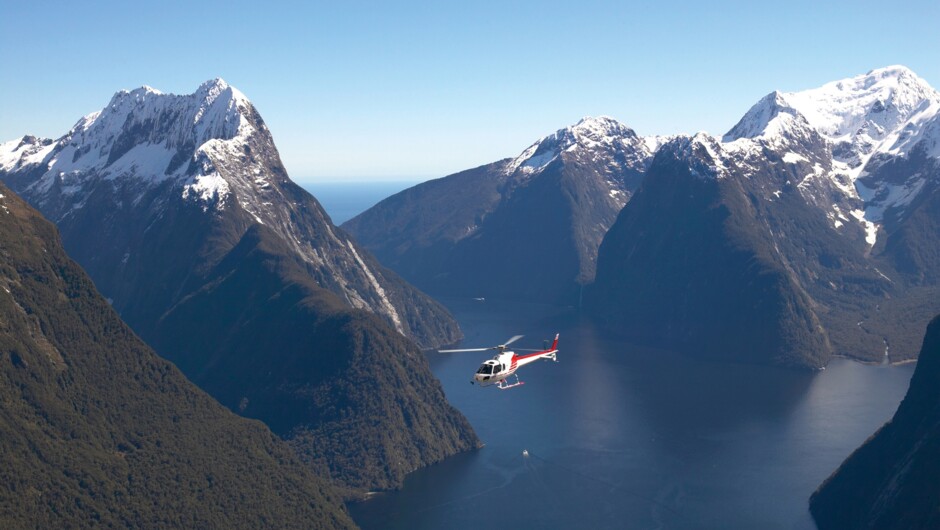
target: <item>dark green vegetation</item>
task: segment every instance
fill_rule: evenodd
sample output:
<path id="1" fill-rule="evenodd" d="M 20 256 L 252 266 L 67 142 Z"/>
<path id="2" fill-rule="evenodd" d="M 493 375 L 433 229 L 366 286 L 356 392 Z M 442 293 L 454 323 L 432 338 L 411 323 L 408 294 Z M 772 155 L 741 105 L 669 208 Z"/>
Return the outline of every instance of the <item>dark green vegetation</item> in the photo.
<path id="1" fill-rule="evenodd" d="M 850 456 L 830 478 L 825 481 L 810 499 L 810 509 L 820 530 L 839 529 L 849 530 L 856 529 L 931 529 L 940 527 L 940 315 L 929 324 L 908 392 L 893 418 Z"/>
<path id="2" fill-rule="evenodd" d="M 131 331 L 95 289 L 89 277 L 65 255 L 54 226 L 0 184 L 0 403 L 0 528 L 147 527 L 206 528 L 334 528 L 354 526 L 331 488 L 299 462 L 289 448 L 262 424 L 236 416 L 185 379 L 175 367 L 160 358 Z"/>
<path id="3" fill-rule="evenodd" d="M 598 246 L 619 211 L 642 178 L 651 155 L 645 143 L 629 128 L 609 118 L 588 118 L 539 141 L 515 159 L 507 159 L 421 184 L 396 194 L 342 225 L 385 264 L 428 293 L 454 296 L 503 298 L 577 305 L 582 287 L 593 280 Z"/>
<path id="4" fill-rule="evenodd" d="M 369 312 L 350 309 L 331 293 L 319 287 L 266 227 L 255 224 L 217 266 L 207 273 L 201 287 L 171 307 L 148 335 L 156 349 L 166 353 L 192 380 L 233 410 L 262 420 L 294 446 L 300 455 L 318 469 L 326 469 L 340 485 L 354 489 L 387 489 L 399 487 L 406 473 L 455 453 L 475 448 L 479 444 L 466 418 L 448 404 L 439 382 L 431 374 L 426 357 L 416 346 Z"/>

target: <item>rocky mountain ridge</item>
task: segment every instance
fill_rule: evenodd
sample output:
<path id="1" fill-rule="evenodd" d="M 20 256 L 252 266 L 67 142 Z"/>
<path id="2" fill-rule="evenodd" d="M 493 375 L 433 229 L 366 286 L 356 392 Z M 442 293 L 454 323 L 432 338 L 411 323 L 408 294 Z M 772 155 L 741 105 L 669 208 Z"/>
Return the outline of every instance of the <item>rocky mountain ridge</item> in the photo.
<path id="1" fill-rule="evenodd" d="M 879 227 L 903 217 L 907 206 L 911 204 L 928 183 L 928 175 L 915 173 L 900 182 L 883 174 L 885 168 L 900 158 L 922 157 L 935 160 L 940 157 L 940 94 L 910 70 L 901 66 L 892 66 L 847 79 L 826 84 L 820 88 L 793 93 L 774 92 L 757 103 L 722 140 L 731 143 L 743 138 L 781 141 L 810 129 L 827 141 L 831 156 L 805 165 L 806 174 L 798 185 L 806 198 L 825 208 L 836 229 L 847 223 L 859 223 L 866 231 L 866 241 L 871 247 L 876 243 Z M 808 162 L 797 152 L 789 157 L 792 163 Z"/>
<path id="2" fill-rule="evenodd" d="M 585 118 L 534 143 L 517 156 L 418 185 L 389 198 L 342 225 L 385 264 L 424 289 L 435 294 L 529 299 L 559 303 L 577 303 L 581 287 L 594 279 L 597 247 L 618 213 L 639 184 L 662 138 L 641 138 L 633 130 L 608 117 Z"/>
<path id="3" fill-rule="evenodd" d="M 798 93 L 773 92 L 756 103 L 729 132 L 720 138 L 703 133 L 646 139 L 611 118 L 591 118 L 542 138 L 516 157 L 419 185 L 389 198 L 343 225 L 390 267 L 434 294 L 518 299 L 584 306 L 612 327 L 656 341 L 681 341 L 694 351 L 820 368 L 833 354 L 871 361 L 901 361 L 917 355 L 918 328 L 934 311 L 940 276 L 940 165 L 938 161 L 940 94 L 908 69 L 895 65 Z M 724 337 L 736 333 L 730 324 L 761 302 L 739 288 L 751 281 L 772 289 L 776 301 L 764 306 L 778 331 L 764 330 L 780 341 L 765 348 L 757 337 L 733 347 Z M 727 303 L 730 291 L 742 295 L 718 322 L 713 307 Z M 616 216 L 631 229 L 612 230 Z M 648 310 L 661 305 L 662 314 L 652 319 Z M 741 349 L 764 349 L 762 354 L 741 353 Z M 730 282 L 716 290 L 714 277 Z M 672 298 L 663 294 L 678 284 Z"/>
<path id="4" fill-rule="evenodd" d="M 118 92 L 104 109 L 84 117 L 63 137 L 54 141 L 27 136 L 0 145 L 0 170 L 8 183 L 64 229 L 67 248 L 73 245 L 69 226 L 81 222 L 82 210 L 108 193 L 106 208 L 121 211 L 112 218 L 126 224 L 126 217 L 158 219 L 182 202 L 199 208 L 206 216 L 222 218 L 235 225 L 233 236 L 221 237 L 211 261 L 233 246 L 238 235 L 256 222 L 267 226 L 290 246 L 292 254 L 301 259 L 320 285 L 346 300 L 352 307 L 376 312 L 402 333 L 429 347 L 450 343 L 460 337 L 455 323 L 443 308 L 379 265 L 342 232 L 337 231 L 315 199 L 290 180 L 280 160 L 270 132 L 252 104 L 242 93 L 219 78 L 202 84 L 193 95 L 164 94 L 149 87 Z M 123 281 L 121 266 L 140 257 L 142 250 L 126 237 L 106 242 L 109 249 L 124 244 L 118 259 L 98 258 L 107 271 L 100 271 L 78 257 L 123 315 L 129 302 L 109 280 Z"/>
<path id="5" fill-rule="evenodd" d="M 166 95 L 147 87 L 115 95 L 106 108 L 81 120 L 69 133 L 55 141 L 27 139 L 0 145 L 0 176 L 59 226 L 67 252 L 86 270 L 128 324 L 161 355 L 178 365 L 190 379 L 234 412 L 264 421 L 316 470 L 330 475 L 346 494 L 399 487 L 408 472 L 480 444 L 465 418 L 449 404 L 417 344 L 427 347 L 456 341 L 461 335 L 456 323 L 443 307 L 377 263 L 372 256 L 331 223 L 318 201 L 290 180 L 268 130 L 256 109 L 239 91 L 215 79 L 188 96 Z"/>
<path id="6" fill-rule="evenodd" d="M 759 282 L 772 271 L 783 281 L 773 298 L 785 311 L 774 310 L 763 316 L 799 333 L 794 337 L 739 344 L 736 350 L 743 360 L 755 356 L 742 350 L 789 351 L 793 354 L 770 356 L 780 362 L 820 368 L 832 353 L 873 361 L 885 358 L 897 361 L 917 356 L 916 330 L 935 310 L 936 268 L 930 258 L 940 250 L 940 233 L 933 213 L 940 198 L 940 167 L 934 154 L 934 132 L 940 96 L 906 68 L 890 67 L 805 92 L 786 94 L 775 92 L 760 100 L 723 139 L 702 134 L 674 139 L 660 148 L 644 183 L 608 233 L 601 248 L 590 310 L 613 325 L 644 333 L 651 339 L 669 337 L 699 351 L 719 338 L 722 323 L 711 321 L 713 298 L 699 296 L 713 287 L 718 273 L 700 264 L 725 262 L 741 250 L 758 266 L 739 278 L 728 278 L 718 291 L 732 293 L 740 283 Z M 722 320 L 736 322 L 755 310 L 743 292 Z M 669 281 L 686 287 L 666 297 L 649 288 Z M 674 191 L 691 185 L 711 198 L 706 202 Z M 707 232 L 693 224 L 717 211 L 722 212 Z M 685 263 L 660 280 L 663 259 Z M 643 307 L 663 305 L 661 319 L 645 318 Z M 665 311 L 670 307 L 687 307 L 683 316 Z M 693 233 L 708 244 L 689 241 Z"/>

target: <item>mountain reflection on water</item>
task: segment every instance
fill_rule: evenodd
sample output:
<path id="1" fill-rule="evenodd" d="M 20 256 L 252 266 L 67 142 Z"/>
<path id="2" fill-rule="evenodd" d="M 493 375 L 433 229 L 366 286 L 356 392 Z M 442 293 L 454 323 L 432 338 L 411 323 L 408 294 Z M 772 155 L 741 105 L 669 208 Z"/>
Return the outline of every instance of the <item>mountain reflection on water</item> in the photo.
<path id="1" fill-rule="evenodd" d="M 601 332 L 572 310 L 525 304 L 444 299 L 466 333 L 463 348 L 499 344 L 515 334 L 526 334 L 516 345 L 535 348 L 560 331 L 559 363 L 537 362 L 519 372 L 526 385 L 505 391 L 469 385 L 469 379 L 487 353 L 428 354 L 433 372 L 442 380 L 449 400 L 469 418 L 486 447 L 409 475 L 402 491 L 384 493 L 349 508 L 362 528 L 478 528 L 481 524 L 512 525 L 528 528 L 815 528 L 807 509 L 808 496 L 848 455 L 891 416 L 906 391 L 914 366 L 869 366 L 837 359 L 824 372 L 810 373 L 772 367 L 702 361 L 634 345 Z"/>

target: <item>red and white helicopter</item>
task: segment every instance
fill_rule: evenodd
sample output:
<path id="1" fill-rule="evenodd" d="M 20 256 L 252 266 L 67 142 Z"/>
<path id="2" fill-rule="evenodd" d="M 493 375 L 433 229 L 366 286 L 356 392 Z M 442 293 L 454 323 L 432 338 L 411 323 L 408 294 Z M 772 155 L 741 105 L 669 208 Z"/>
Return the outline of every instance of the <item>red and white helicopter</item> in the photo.
<path id="1" fill-rule="evenodd" d="M 483 363 L 471 379 L 471 384 L 478 383 L 482 386 L 496 385 L 501 390 L 510 388 L 524 384 L 518 377 L 516 372 L 520 367 L 540 359 L 550 359 L 557 362 L 557 357 L 559 336 L 557 333 L 551 347 L 544 350 L 516 349 L 520 351 L 527 351 L 533 353 L 519 354 L 507 350 L 508 345 L 523 337 L 519 335 L 512 337 L 503 344 L 487 348 L 482 348 L 438 350 L 442 353 L 474 352 L 494 350 L 498 352 L 494 358 Z M 515 382 L 510 384 L 507 380 L 511 376 L 515 376 Z"/>

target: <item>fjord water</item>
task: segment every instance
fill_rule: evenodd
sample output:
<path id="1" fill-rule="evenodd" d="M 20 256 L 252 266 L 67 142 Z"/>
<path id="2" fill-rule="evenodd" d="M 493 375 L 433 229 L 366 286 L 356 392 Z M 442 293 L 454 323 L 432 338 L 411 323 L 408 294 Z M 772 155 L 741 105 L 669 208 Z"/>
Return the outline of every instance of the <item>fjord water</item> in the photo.
<path id="1" fill-rule="evenodd" d="M 915 365 L 871 366 L 835 359 L 824 372 L 813 373 L 761 366 L 707 362 L 639 346 L 605 335 L 571 309 L 502 302 L 444 299 L 466 333 L 461 347 L 493 346 L 514 335 L 525 334 L 518 347 L 539 347 L 556 332 L 561 333 L 559 363 L 539 361 L 520 371 L 524 385 L 506 391 L 469 385 L 469 379 L 487 353 L 428 354 L 433 372 L 441 380 L 450 402 L 465 414 L 487 446 L 409 475 L 402 491 L 376 494 L 369 501 L 349 506 L 355 521 L 365 529 L 476 528 L 485 525 L 543 528 L 814 529 L 807 509 L 809 495 L 857 447 L 892 415 L 906 390 Z M 307 184 L 337 224 L 348 219 L 408 184 Z"/>
<path id="2" fill-rule="evenodd" d="M 402 491 L 376 494 L 369 501 L 349 506 L 355 521 L 364 528 L 475 528 L 485 525 L 531 528 L 815 528 L 807 510 L 809 494 L 860 444 L 890 418 L 906 391 L 914 366 L 872 366 L 835 359 L 825 371 L 813 373 L 763 366 L 706 362 L 638 346 L 607 336 L 571 309 L 487 301 L 445 300 L 467 334 L 462 347 L 495 345 L 518 333 L 527 335 L 517 346 L 537 348 L 555 332 L 561 332 L 559 362 L 540 361 L 520 371 L 525 385 L 504 391 L 470 385 L 468 380 L 487 353 L 428 354 L 433 371 L 443 384 L 449 400 L 468 417 L 486 447 L 409 475 Z"/>

